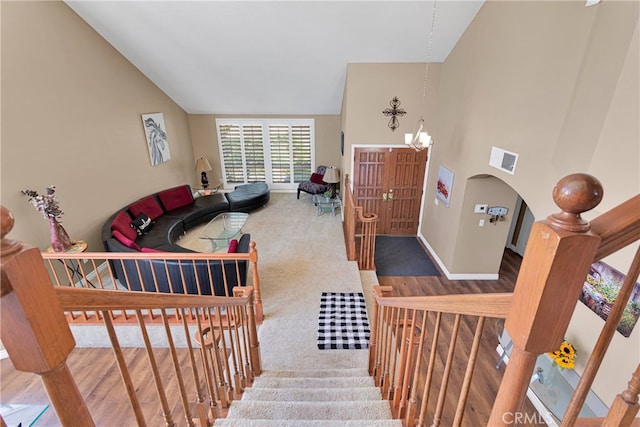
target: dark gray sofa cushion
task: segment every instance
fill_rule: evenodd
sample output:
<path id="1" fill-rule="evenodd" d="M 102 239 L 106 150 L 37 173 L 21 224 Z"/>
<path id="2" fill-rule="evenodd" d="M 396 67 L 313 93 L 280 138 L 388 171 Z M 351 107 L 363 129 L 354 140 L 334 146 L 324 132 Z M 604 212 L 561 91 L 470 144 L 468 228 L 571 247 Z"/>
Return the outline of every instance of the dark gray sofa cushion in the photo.
<path id="1" fill-rule="evenodd" d="M 209 221 L 222 212 L 228 212 L 230 209 L 230 205 L 224 194 L 220 193 L 213 194 L 200 197 L 195 200 L 195 206 L 201 209 L 199 218 L 197 223 L 192 225 L 190 224 L 186 226 L 187 230 L 191 228 L 195 225 Z"/>
<path id="2" fill-rule="evenodd" d="M 237 186 L 233 192 L 226 193 L 226 197 L 229 202 L 229 207 L 232 212 L 249 212 L 257 208 L 264 206 L 269 201 L 270 195 L 270 191 L 268 185 L 264 181 Z"/>

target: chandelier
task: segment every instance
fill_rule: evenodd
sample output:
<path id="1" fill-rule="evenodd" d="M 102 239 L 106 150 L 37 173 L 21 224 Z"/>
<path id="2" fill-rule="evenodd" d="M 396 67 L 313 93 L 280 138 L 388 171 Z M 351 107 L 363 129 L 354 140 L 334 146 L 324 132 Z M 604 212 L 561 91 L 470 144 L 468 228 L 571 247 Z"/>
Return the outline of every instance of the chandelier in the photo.
<path id="1" fill-rule="evenodd" d="M 405 143 L 417 151 L 421 151 L 432 145 L 432 139 L 424 127 L 424 120 L 422 114 L 421 114 L 414 132 L 405 134 Z M 436 0 L 433 0 L 431 26 L 428 40 L 427 51 L 427 58 L 425 66 L 425 70 L 423 84 L 423 92 L 421 108 L 421 113 L 424 109 L 427 89 L 428 85 L 433 36 L 435 23 L 436 5 Z"/>

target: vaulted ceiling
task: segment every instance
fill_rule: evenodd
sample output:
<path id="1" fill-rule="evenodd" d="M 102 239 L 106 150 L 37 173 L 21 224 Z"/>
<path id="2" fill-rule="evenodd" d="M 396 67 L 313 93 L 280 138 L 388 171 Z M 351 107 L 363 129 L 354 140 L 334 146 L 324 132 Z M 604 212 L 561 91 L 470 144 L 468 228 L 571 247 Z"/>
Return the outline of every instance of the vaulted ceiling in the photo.
<path id="1" fill-rule="evenodd" d="M 397 63 L 426 62 L 434 2 L 425 0 L 401 1 L 269 1 L 124 1 L 66 0 L 68 5 L 116 49 L 188 113 L 249 115 L 268 114 L 339 114 L 348 63 Z M 430 58 L 434 62 L 444 61 L 482 5 L 483 0 L 437 0 Z"/>

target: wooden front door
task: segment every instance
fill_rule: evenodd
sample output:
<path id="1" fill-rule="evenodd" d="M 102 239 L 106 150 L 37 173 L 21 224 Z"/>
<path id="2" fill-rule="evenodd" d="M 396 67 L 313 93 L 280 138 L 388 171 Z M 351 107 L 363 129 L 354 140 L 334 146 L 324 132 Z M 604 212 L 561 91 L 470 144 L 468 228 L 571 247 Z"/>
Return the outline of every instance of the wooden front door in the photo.
<path id="1" fill-rule="evenodd" d="M 376 213 L 379 218 L 377 234 L 398 235 L 417 235 L 424 179 L 428 150 L 417 152 L 410 148 L 356 148 L 353 178 L 354 196 L 356 205 L 364 207 L 364 213 Z"/>

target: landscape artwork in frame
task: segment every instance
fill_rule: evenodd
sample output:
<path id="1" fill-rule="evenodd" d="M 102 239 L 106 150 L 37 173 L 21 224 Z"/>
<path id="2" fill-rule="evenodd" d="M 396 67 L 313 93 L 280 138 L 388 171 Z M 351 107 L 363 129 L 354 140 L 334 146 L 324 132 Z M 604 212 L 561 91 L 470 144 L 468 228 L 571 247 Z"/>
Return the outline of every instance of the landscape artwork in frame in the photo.
<path id="1" fill-rule="evenodd" d="M 445 167 L 440 164 L 439 169 L 436 193 L 436 197 L 445 203 L 448 208 L 451 198 L 453 181 L 454 177 L 454 173 Z"/>
<path id="2" fill-rule="evenodd" d="M 162 113 L 151 113 L 149 114 L 143 114 L 142 119 L 144 128 L 152 166 L 160 164 L 169 160 L 170 159 L 170 155 L 165 125 Z"/>
<path id="3" fill-rule="evenodd" d="M 621 288 L 626 276 L 610 266 L 603 262 L 599 261 L 592 264 L 581 293 L 580 300 L 600 317 L 606 321 Z M 640 283 L 636 283 L 632 292 L 631 297 L 626 305 L 621 319 L 617 327 L 617 331 L 626 337 L 629 337 L 640 315 Z"/>

